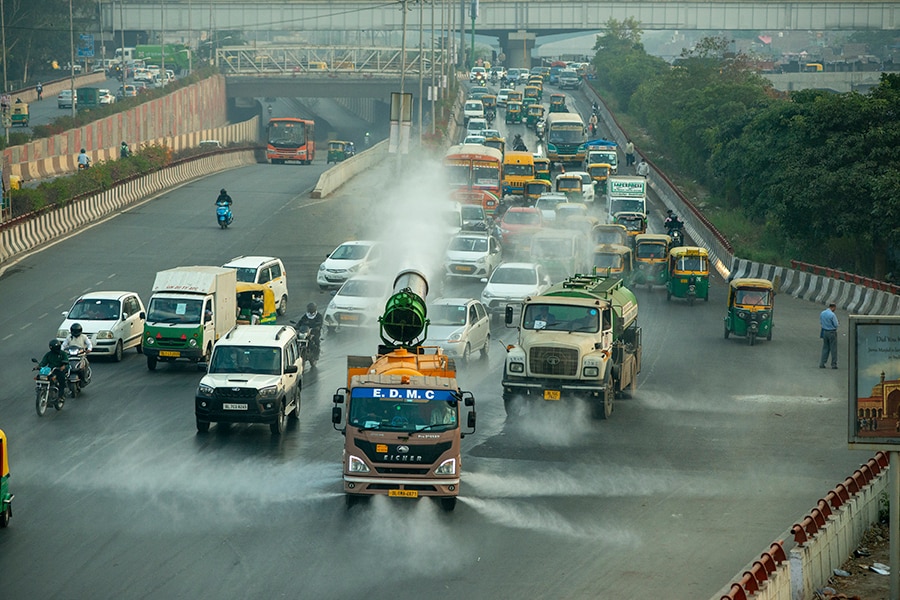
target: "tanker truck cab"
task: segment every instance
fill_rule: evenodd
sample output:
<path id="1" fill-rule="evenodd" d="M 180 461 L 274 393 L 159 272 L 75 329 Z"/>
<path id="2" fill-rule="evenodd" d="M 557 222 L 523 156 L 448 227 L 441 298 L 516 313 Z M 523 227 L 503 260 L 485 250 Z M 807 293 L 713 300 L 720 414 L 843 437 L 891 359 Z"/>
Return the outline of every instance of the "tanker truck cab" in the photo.
<path id="1" fill-rule="evenodd" d="M 586 401 L 594 418 L 608 419 L 612 414 L 614 398 L 628 390 L 635 392 L 637 374 L 641 371 L 642 333 L 637 324 L 638 307 L 634 295 L 616 278 L 576 275 L 525 301 L 518 322 L 518 342 L 508 346 L 502 382 L 504 404 L 508 416 L 515 417 L 537 404 L 570 404 L 577 400 Z M 509 328 L 516 324 L 512 310 L 506 309 L 506 323 Z"/>
<path id="2" fill-rule="evenodd" d="M 425 300 L 428 286 L 424 276 L 415 271 L 403 271 L 394 281 L 395 292 L 386 302 L 384 312 L 379 319 L 382 343 L 375 356 L 347 356 L 347 386 L 338 388 L 333 397 L 332 424 L 345 438 L 342 463 L 344 489 L 348 506 L 365 496 L 382 495 L 392 498 L 415 498 L 430 496 L 439 499 L 444 509 L 453 511 L 460 488 L 461 474 L 461 438 L 475 430 L 474 396 L 458 387 L 454 362 L 437 347 L 424 347 L 428 323 Z M 471 408 L 466 415 L 466 433 L 460 428 L 465 407 Z"/>
<path id="3" fill-rule="evenodd" d="M 171 269 L 157 273 L 147 311 L 142 340 L 142 350 L 146 357 L 148 370 L 155 370 L 159 361 L 187 360 L 196 362 L 210 358 L 214 342 L 231 329 L 236 324 L 236 273 L 235 269 L 207 266 L 190 266 Z"/>

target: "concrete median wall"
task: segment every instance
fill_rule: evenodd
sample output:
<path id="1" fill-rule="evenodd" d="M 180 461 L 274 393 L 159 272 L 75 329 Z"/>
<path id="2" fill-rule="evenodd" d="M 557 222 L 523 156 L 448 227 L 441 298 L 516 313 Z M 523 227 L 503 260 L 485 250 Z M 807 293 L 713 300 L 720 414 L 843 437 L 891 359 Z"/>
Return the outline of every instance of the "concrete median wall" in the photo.
<path id="1" fill-rule="evenodd" d="M 9 174 L 24 182 L 71 173 L 77 169 L 76 156 L 83 147 L 94 163 L 118 158 L 120 143 L 125 140 L 134 150 L 143 145 L 165 145 L 175 151 L 196 145 L 200 139 L 218 139 L 224 144 L 231 142 L 254 142 L 258 140 L 258 130 L 229 130 L 227 140 L 213 133 L 227 124 L 226 111 L 225 78 L 218 75 L 177 90 L 163 97 L 143 103 L 131 109 L 56 135 L 5 149 L 2 155 Z M 55 83 L 44 88 L 45 102 L 54 101 L 50 96 L 50 87 L 61 85 Z M 84 77 L 98 77 L 103 80 L 102 74 L 98 73 Z M 79 80 L 79 85 L 91 82 Z"/>
<path id="2" fill-rule="evenodd" d="M 186 182 L 214 173 L 251 164 L 257 163 L 254 150 L 240 150 L 220 153 L 181 163 L 118 185 L 111 189 L 91 196 L 74 200 L 64 206 L 48 210 L 36 215 L 28 215 L 3 224 L 0 228 L 0 274 L 10 260 L 43 244 L 82 228 L 148 197 Z M 249 122 L 256 126 L 255 119 Z"/>
<path id="3" fill-rule="evenodd" d="M 375 166 L 389 156 L 395 156 L 388 153 L 388 140 L 384 140 L 372 147 L 350 158 L 339 163 L 321 174 L 314 189 L 309 196 L 313 198 L 325 198 L 339 188 L 346 182 L 361 173 Z"/>

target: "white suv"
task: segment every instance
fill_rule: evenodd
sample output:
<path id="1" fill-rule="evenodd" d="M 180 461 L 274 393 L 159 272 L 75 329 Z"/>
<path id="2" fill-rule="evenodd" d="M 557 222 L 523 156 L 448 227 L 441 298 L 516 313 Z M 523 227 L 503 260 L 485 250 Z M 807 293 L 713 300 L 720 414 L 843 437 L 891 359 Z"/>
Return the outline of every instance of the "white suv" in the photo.
<path id="1" fill-rule="evenodd" d="M 238 423 L 268 423 L 272 434 L 278 435 L 284 432 L 288 416 L 294 419 L 299 418 L 303 364 L 295 330 L 289 326 L 268 326 L 240 325 L 233 328 L 215 344 L 206 374 L 201 380 L 195 396 L 195 413 L 197 430 L 201 433 L 207 432 L 211 422 Z"/>
<path id="2" fill-rule="evenodd" d="M 237 273 L 237 281 L 265 285 L 271 289 L 276 300 L 277 311 L 279 315 L 284 315 L 286 311 L 288 302 L 288 293 L 286 272 L 282 261 L 276 257 L 254 256 L 242 256 L 232 259 L 222 267 L 235 269 Z"/>

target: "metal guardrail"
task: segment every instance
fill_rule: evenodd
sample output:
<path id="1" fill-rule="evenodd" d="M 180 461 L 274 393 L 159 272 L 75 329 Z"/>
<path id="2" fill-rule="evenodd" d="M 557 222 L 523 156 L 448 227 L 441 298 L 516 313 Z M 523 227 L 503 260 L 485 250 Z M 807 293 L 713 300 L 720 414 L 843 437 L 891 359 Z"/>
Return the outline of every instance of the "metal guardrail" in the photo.
<path id="1" fill-rule="evenodd" d="M 399 74 L 404 66 L 402 49 L 386 47 L 322 46 L 271 46 L 261 47 L 238 46 L 217 48 L 215 54 L 215 63 L 223 74 L 247 75 L 258 74 L 286 75 L 335 74 L 359 74 L 364 75 L 387 74 Z M 439 74 L 446 52 L 427 48 L 420 52 L 418 48 L 406 48 L 405 74 L 417 76 L 421 72 L 431 75 L 432 70 Z"/>

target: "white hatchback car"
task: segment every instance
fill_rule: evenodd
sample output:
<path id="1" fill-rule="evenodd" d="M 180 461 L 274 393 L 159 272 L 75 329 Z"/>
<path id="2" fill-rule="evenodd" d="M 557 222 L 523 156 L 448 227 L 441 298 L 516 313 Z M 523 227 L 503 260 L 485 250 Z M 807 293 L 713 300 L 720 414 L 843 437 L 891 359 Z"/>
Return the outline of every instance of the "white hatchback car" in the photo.
<path id="1" fill-rule="evenodd" d="M 141 353 L 141 340 L 146 316 L 144 306 L 137 293 L 125 291 L 101 291 L 86 294 L 78 298 L 70 309 L 62 313 L 65 318 L 58 329 L 57 338 L 63 340 L 68 336 L 71 325 L 77 322 L 82 326 L 83 332 L 91 339 L 93 355 L 111 356 L 114 361 L 121 361 L 124 350 L 134 347 Z"/>
<path id="2" fill-rule="evenodd" d="M 446 355 L 468 362 L 470 355 L 475 352 L 480 352 L 482 358 L 487 358 L 490 345 L 490 320 L 486 309 L 482 303 L 476 299 L 456 298 L 441 298 L 434 301 L 428 309 L 429 326 L 427 338 L 423 345 L 441 347 Z"/>
<path id="3" fill-rule="evenodd" d="M 556 207 L 560 204 L 568 203 L 568 198 L 565 194 L 557 192 L 545 192 L 539 196 L 534 205 L 537 209 L 541 211 L 544 223 L 551 223 L 555 221 L 556 217 Z"/>
<path id="4" fill-rule="evenodd" d="M 545 291 L 551 284 L 550 278 L 542 266 L 534 263 L 524 263 L 510 262 L 499 265 L 494 271 L 489 279 L 481 279 L 486 285 L 481 294 L 481 301 L 487 308 L 492 317 L 501 315 L 505 312 L 507 303 L 520 305 L 528 297 L 539 295 Z"/>
<path id="5" fill-rule="evenodd" d="M 501 247 L 496 238 L 485 233 L 479 232 L 462 232 L 454 237 L 451 241 L 446 252 L 444 262 L 444 271 L 447 276 L 480 278 L 489 277 L 501 261 Z"/>
<path id="6" fill-rule="evenodd" d="M 497 94 L 497 103 L 499 107 L 505 107 L 507 103 L 509 92 L 515 91 L 510 88 L 501 88 Z"/>
<path id="7" fill-rule="evenodd" d="M 360 275 L 347 280 L 335 294 L 329 303 L 324 315 L 324 325 L 330 335 L 345 328 L 356 328 L 365 327 L 377 324 L 377 318 L 383 311 L 385 302 L 391 293 L 390 281 L 383 277 L 372 275 Z"/>
<path id="8" fill-rule="evenodd" d="M 321 264 L 317 273 L 317 283 L 321 289 L 337 289 L 350 278 L 356 275 L 365 273 L 377 264 L 381 257 L 381 248 L 378 242 L 372 241 L 347 241 L 336 248 L 333 252 L 326 256 L 326 260 Z"/>
<path id="9" fill-rule="evenodd" d="M 115 103 L 116 99 L 109 89 L 99 89 L 98 92 L 99 104 L 103 105 L 107 104 L 111 104 Z"/>
<path id="10" fill-rule="evenodd" d="M 275 257 L 257 256 L 238 256 L 227 263 L 222 267 L 235 269 L 237 273 L 237 281 L 265 285 L 272 290 L 276 303 L 278 314 L 284 315 L 287 309 L 288 301 L 288 292 L 286 271 L 281 260 Z"/>

